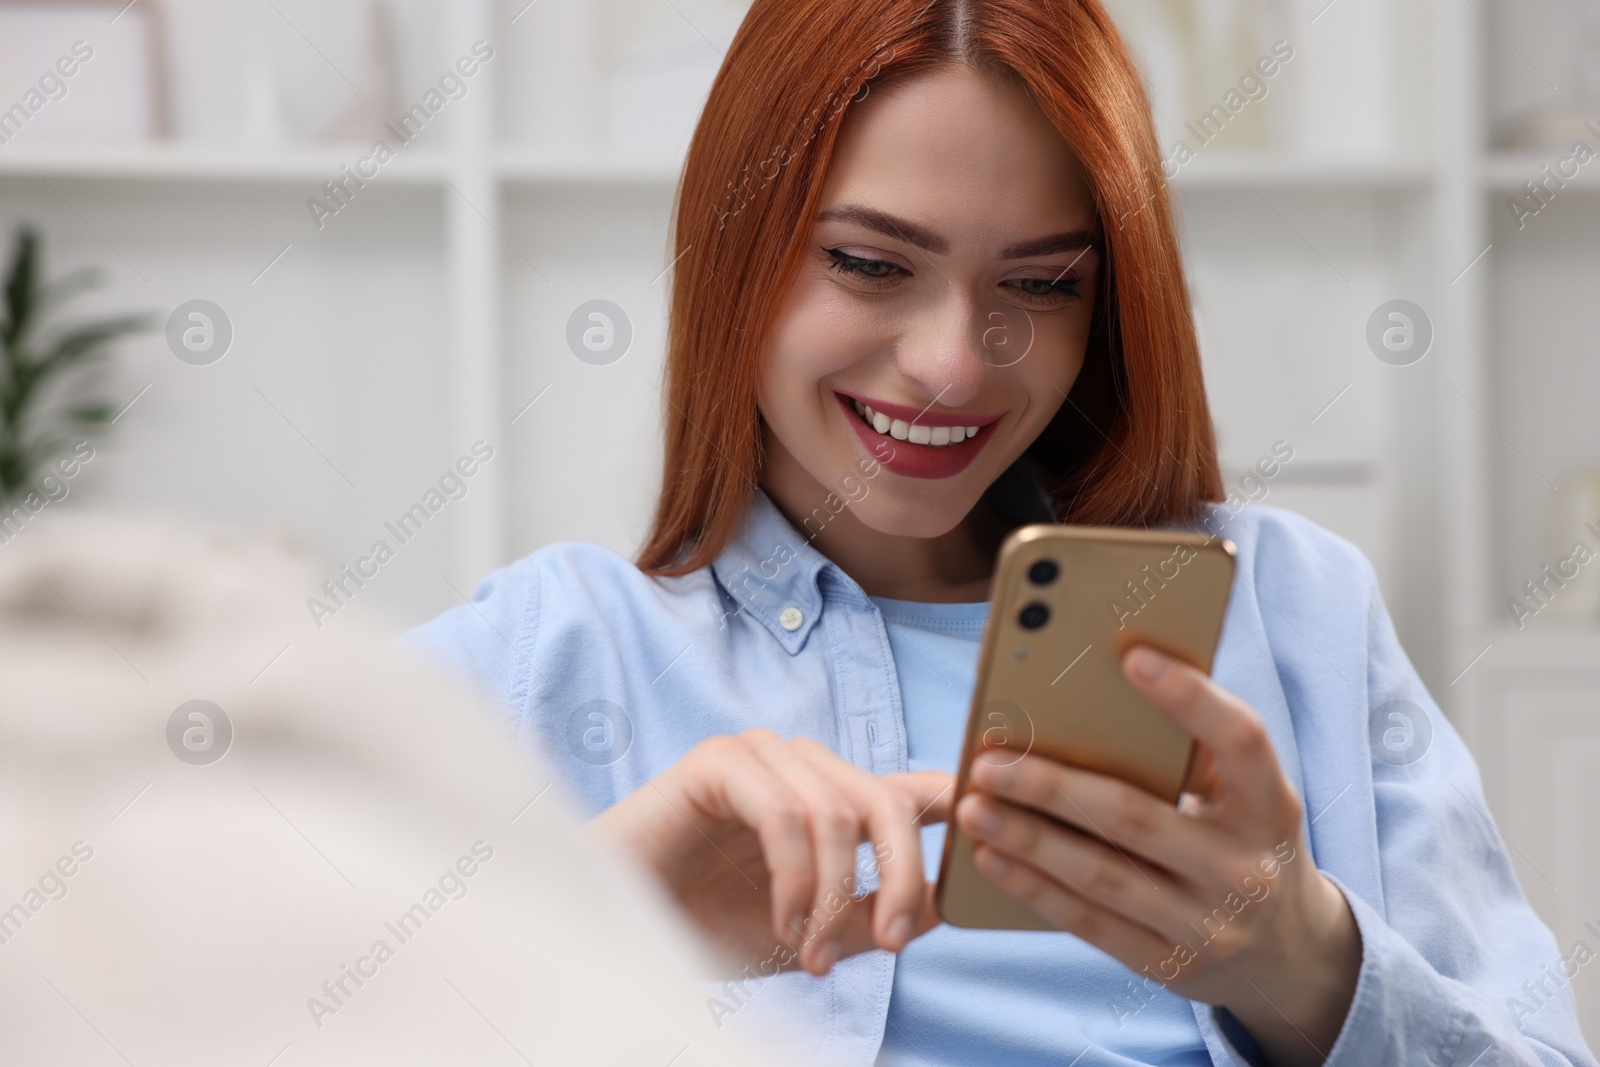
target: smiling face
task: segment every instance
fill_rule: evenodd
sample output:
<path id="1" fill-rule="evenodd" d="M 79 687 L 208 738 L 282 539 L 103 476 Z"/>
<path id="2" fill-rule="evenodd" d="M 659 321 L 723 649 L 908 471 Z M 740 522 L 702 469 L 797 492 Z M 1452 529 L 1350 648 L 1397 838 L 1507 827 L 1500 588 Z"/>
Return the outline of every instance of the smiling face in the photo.
<path id="1" fill-rule="evenodd" d="M 1001 474 L 1030 445 L 1063 404 L 1083 362 L 1101 266 L 1096 213 L 1082 166 L 1024 89 L 963 66 L 950 66 L 877 89 L 847 110 L 802 264 L 764 344 L 758 402 L 764 420 L 762 485 L 782 511 L 798 524 L 831 494 L 850 500 L 851 528 L 897 538 L 940 538 L 957 527 Z"/>

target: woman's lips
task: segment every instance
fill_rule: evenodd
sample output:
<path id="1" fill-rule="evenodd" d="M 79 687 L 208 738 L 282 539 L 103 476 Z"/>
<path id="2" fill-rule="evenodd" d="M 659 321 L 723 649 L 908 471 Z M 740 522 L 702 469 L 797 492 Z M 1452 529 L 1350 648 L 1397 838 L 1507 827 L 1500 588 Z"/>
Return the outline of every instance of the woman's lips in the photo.
<path id="1" fill-rule="evenodd" d="M 925 425 L 978 425 L 977 433 L 958 443 L 939 446 L 916 444 L 879 433 L 857 414 L 848 395 L 836 392 L 836 397 L 846 420 L 853 428 L 870 455 L 891 471 L 908 477 L 931 478 L 951 477 L 966 468 L 986 445 L 1000 416 L 942 416 L 936 423 L 931 415 L 917 418 L 919 412 L 896 405 L 884 404 L 883 413 Z M 868 404 L 876 410 L 877 404 Z"/>

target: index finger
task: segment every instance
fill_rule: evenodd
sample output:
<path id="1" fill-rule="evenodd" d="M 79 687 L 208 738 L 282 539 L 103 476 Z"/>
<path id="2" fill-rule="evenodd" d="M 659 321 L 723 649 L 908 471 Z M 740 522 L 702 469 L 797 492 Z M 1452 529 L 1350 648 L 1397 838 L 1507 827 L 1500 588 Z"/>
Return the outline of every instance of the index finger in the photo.
<path id="1" fill-rule="evenodd" d="M 797 750 L 864 810 L 879 873 L 879 885 L 873 910 L 873 922 L 880 945 L 896 952 L 914 935 L 924 895 L 925 879 L 917 809 L 909 789 L 934 789 L 929 779 L 891 785 L 886 778 L 875 776 L 847 762 L 825 747 L 796 739 Z"/>
<path id="2" fill-rule="evenodd" d="M 948 821 L 952 810 L 954 775 L 937 769 L 912 772 L 904 772 L 882 776 L 881 781 L 906 794 L 916 810 L 916 823 L 919 827 Z"/>

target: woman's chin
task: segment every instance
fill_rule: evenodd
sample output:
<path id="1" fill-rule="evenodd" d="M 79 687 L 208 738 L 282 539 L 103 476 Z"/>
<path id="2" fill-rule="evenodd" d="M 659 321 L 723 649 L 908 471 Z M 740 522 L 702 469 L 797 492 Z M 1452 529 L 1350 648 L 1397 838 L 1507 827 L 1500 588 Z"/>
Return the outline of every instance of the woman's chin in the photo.
<path id="1" fill-rule="evenodd" d="M 873 486 L 866 497 L 850 504 L 850 510 L 863 525 L 880 534 L 897 537 L 936 538 L 947 534 L 963 521 L 978 500 L 952 499 L 947 490 L 933 501 L 921 493 L 896 493 L 889 489 Z"/>

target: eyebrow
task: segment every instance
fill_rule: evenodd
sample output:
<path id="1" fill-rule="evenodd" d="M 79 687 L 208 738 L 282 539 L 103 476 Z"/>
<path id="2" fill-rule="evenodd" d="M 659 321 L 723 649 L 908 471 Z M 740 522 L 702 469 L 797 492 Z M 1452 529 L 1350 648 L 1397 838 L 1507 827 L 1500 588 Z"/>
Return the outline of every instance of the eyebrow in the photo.
<path id="1" fill-rule="evenodd" d="M 851 222 L 891 238 L 905 241 L 923 250 L 942 255 L 948 252 L 949 243 L 946 239 L 908 221 L 879 210 L 855 204 L 843 204 L 820 212 L 816 217 L 816 222 L 837 221 Z M 1001 259 L 1015 259 L 1093 247 L 1093 235 L 1088 229 L 1079 229 L 1018 242 L 1007 247 L 1000 252 Z"/>

